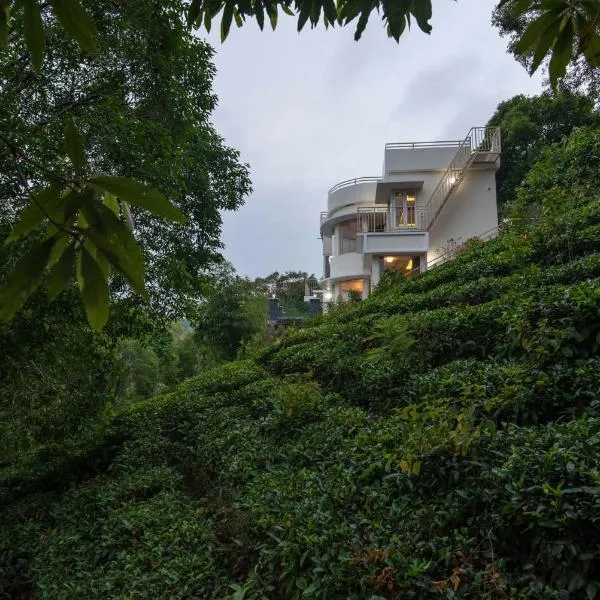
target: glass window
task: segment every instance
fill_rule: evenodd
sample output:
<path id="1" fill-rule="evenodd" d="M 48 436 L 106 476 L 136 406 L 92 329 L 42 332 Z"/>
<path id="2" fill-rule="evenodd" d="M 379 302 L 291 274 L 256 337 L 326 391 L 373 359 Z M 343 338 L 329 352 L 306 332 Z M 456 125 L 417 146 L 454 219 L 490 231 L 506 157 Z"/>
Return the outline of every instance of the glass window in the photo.
<path id="1" fill-rule="evenodd" d="M 357 223 L 355 219 L 350 221 L 347 221 L 341 224 L 340 229 L 340 254 L 343 254 L 357 251 Z"/>
<path id="2" fill-rule="evenodd" d="M 414 274 L 419 272 L 420 266 L 420 256 L 385 256 L 383 259 L 383 264 L 384 270 L 392 270 L 402 272 L 408 279 Z"/>
<path id="3" fill-rule="evenodd" d="M 399 191 L 394 194 L 392 210 L 394 214 L 393 219 L 396 228 L 416 228 L 416 193 L 413 191 Z"/>

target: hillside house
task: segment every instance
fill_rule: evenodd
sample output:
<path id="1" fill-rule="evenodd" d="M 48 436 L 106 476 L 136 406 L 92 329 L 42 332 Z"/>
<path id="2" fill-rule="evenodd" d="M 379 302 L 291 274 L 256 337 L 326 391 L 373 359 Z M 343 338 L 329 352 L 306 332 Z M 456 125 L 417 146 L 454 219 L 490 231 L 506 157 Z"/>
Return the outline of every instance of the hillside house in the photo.
<path id="1" fill-rule="evenodd" d="M 498 224 L 495 176 L 500 164 L 501 142 L 499 129 L 495 127 L 474 127 L 463 140 L 450 141 L 393 143 L 385 146 L 383 173 L 378 177 L 362 177 L 338 183 L 328 193 L 327 212 L 321 213 L 320 230 L 323 246 L 323 277 L 321 284 L 324 302 L 346 299 L 351 291 L 359 292 L 365 298 L 377 284 L 382 273 L 389 269 L 399 270 L 409 276 L 444 258 L 453 247 L 473 237 L 488 237 L 496 231 Z"/>

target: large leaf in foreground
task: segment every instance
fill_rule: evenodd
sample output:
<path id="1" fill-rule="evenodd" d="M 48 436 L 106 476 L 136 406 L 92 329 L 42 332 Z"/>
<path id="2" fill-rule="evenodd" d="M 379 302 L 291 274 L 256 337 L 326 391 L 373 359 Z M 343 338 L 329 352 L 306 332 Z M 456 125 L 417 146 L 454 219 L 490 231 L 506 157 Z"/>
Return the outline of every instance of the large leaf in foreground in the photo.
<path id="1" fill-rule="evenodd" d="M 88 250 L 84 246 L 81 250 L 79 271 L 80 275 L 79 281 L 82 300 L 88 321 L 95 330 L 100 331 L 107 322 L 109 313 L 109 289 L 107 281 L 101 267 Z"/>
<path id="2" fill-rule="evenodd" d="M 90 181 L 95 185 L 129 203 L 144 209 L 156 216 L 166 218 L 170 220 L 183 223 L 187 221 L 186 216 L 161 193 L 157 190 L 153 188 L 149 188 L 138 182 L 127 177 L 99 175 L 94 177 Z"/>

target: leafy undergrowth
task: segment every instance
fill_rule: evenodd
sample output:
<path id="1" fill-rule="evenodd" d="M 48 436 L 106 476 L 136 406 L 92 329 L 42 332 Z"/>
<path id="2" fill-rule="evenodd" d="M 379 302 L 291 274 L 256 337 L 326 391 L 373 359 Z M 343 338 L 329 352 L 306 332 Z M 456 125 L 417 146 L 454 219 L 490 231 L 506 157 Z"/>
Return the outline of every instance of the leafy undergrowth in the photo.
<path id="1" fill-rule="evenodd" d="M 600 590 L 600 202 L 594 200 L 560 216 L 546 219 L 528 232 L 505 234 L 493 242 L 476 244 L 453 261 L 410 281 L 385 282 L 369 301 L 344 306 L 299 332 L 292 332 L 248 360 L 231 363 L 182 384 L 176 392 L 143 402 L 121 413 L 94 439 L 74 452 L 52 447 L 0 471 L 0 598 L 181 598 L 282 599 L 381 598 L 599 598 Z"/>

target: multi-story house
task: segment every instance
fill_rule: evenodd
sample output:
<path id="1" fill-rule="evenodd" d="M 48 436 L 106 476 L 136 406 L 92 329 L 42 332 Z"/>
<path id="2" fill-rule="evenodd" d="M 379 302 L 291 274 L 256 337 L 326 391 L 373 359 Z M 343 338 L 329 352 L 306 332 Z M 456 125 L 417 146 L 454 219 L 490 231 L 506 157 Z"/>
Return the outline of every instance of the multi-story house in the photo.
<path id="1" fill-rule="evenodd" d="M 382 176 L 356 178 L 335 185 L 328 193 L 328 211 L 321 214 L 320 232 L 323 244 L 324 273 L 321 285 L 324 300 L 329 301 L 347 298 L 350 291 L 359 292 L 365 298 L 377 284 L 385 269 L 401 270 L 408 275 L 425 270 L 427 266 L 449 255 L 448 250 L 470 238 L 488 236 L 498 227 L 495 175 L 500 163 L 500 129 L 493 127 L 476 127 L 471 130 L 464 140 L 454 141 L 393 143 L 386 145 Z"/>

